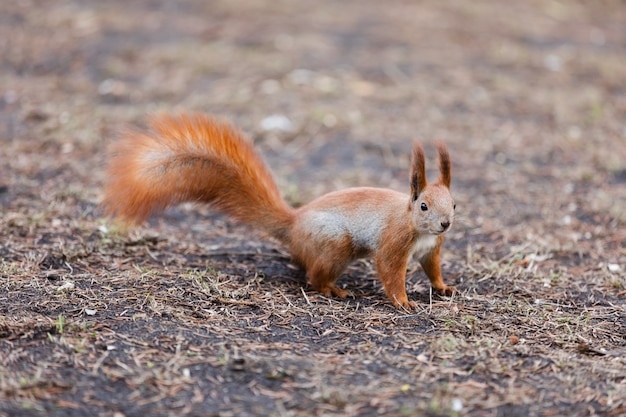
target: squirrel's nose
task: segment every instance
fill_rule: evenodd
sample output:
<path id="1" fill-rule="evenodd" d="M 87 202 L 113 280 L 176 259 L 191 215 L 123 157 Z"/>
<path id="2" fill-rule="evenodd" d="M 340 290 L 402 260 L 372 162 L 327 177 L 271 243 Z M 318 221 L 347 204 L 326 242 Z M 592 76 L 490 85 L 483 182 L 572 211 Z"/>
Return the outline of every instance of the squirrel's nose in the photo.
<path id="1" fill-rule="evenodd" d="M 448 221 L 445 221 L 441 222 L 441 225 L 444 230 L 445 230 L 450 226 L 450 222 Z"/>

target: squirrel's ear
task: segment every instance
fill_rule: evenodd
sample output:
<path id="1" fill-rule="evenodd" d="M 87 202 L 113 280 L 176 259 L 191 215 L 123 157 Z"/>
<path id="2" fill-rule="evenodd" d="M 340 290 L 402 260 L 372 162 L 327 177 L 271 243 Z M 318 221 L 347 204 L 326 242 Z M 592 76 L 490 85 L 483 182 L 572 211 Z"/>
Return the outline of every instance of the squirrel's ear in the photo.
<path id="1" fill-rule="evenodd" d="M 451 184 L 451 165 L 450 156 L 448 150 L 446 146 L 443 142 L 439 141 L 437 143 L 437 148 L 439 156 L 439 163 L 440 173 L 439 182 L 449 189 Z"/>
<path id="2" fill-rule="evenodd" d="M 425 160 L 423 148 L 420 144 L 416 142 L 413 148 L 412 155 L 410 179 L 411 195 L 411 201 L 415 201 L 423 190 L 427 185 L 427 181 L 425 173 Z"/>

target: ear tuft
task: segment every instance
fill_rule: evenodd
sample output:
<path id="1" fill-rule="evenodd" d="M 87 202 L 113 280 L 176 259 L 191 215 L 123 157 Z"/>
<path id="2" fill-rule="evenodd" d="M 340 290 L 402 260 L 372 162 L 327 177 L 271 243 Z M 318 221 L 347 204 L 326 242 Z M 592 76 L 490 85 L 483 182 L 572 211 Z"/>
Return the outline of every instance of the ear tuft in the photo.
<path id="1" fill-rule="evenodd" d="M 417 142 L 415 142 L 412 152 L 411 170 L 410 177 L 411 197 L 411 201 L 415 201 L 427 185 L 427 181 L 425 173 L 425 158 L 422 146 Z"/>
<path id="2" fill-rule="evenodd" d="M 440 173 L 439 182 L 449 189 L 451 184 L 451 161 L 450 156 L 448 150 L 446 146 L 443 142 L 439 141 L 437 143 L 437 148 L 439 156 L 439 163 Z"/>

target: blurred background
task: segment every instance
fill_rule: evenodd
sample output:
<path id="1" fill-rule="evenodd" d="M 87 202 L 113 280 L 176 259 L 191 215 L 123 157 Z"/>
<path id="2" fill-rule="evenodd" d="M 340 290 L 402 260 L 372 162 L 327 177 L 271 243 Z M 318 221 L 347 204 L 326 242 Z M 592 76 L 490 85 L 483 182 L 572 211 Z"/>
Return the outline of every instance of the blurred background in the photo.
<path id="1" fill-rule="evenodd" d="M 79 193 L 88 211 L 98 202 L 107 145 L 123 129 L 144 125 L 147 115 L 157 112 L 197 111 L 216 114 L 237 124 L 254 139 L 269 160 L 287 198 L 296 205 L 330 190 L 355 185 L 373 185 L 405 190 L 409 150 L 414 139 L 423 142 L 431 158 L 429 168 L 435 168 L 433 140 L 445 140 L 452 151 L 454 190 L 466 228 L 501 239 L 523 241 L 530 237 L 548 246 L 570 246 L 585 236 L 601 239 L 624 222 L 626 171 L 626 5 L 621 1 L 532 1 L 513 4 L 487 0 L 471 2 L 435 1 L 317 1 L 36 1 L 22 0 L 0 4 L 0 182 L 4 204 L 19 205 L 21 211 L 41 210 L 33 200 L 51 200 L 56 193 Z"/>

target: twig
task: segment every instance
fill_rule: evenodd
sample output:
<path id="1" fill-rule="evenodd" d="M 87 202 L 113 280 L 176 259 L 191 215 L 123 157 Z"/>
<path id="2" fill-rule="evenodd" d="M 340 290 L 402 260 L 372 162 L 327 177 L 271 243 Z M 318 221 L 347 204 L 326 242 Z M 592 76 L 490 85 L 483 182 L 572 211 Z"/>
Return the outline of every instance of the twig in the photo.
<path id="1" fill-rule="evenodd" d="M 302 293 L 305 300 L 308 305 L 310 306 L 312 305 L 306 293 L 303 288 L 304 287 L 300 287 L 301 293 Z"/>

